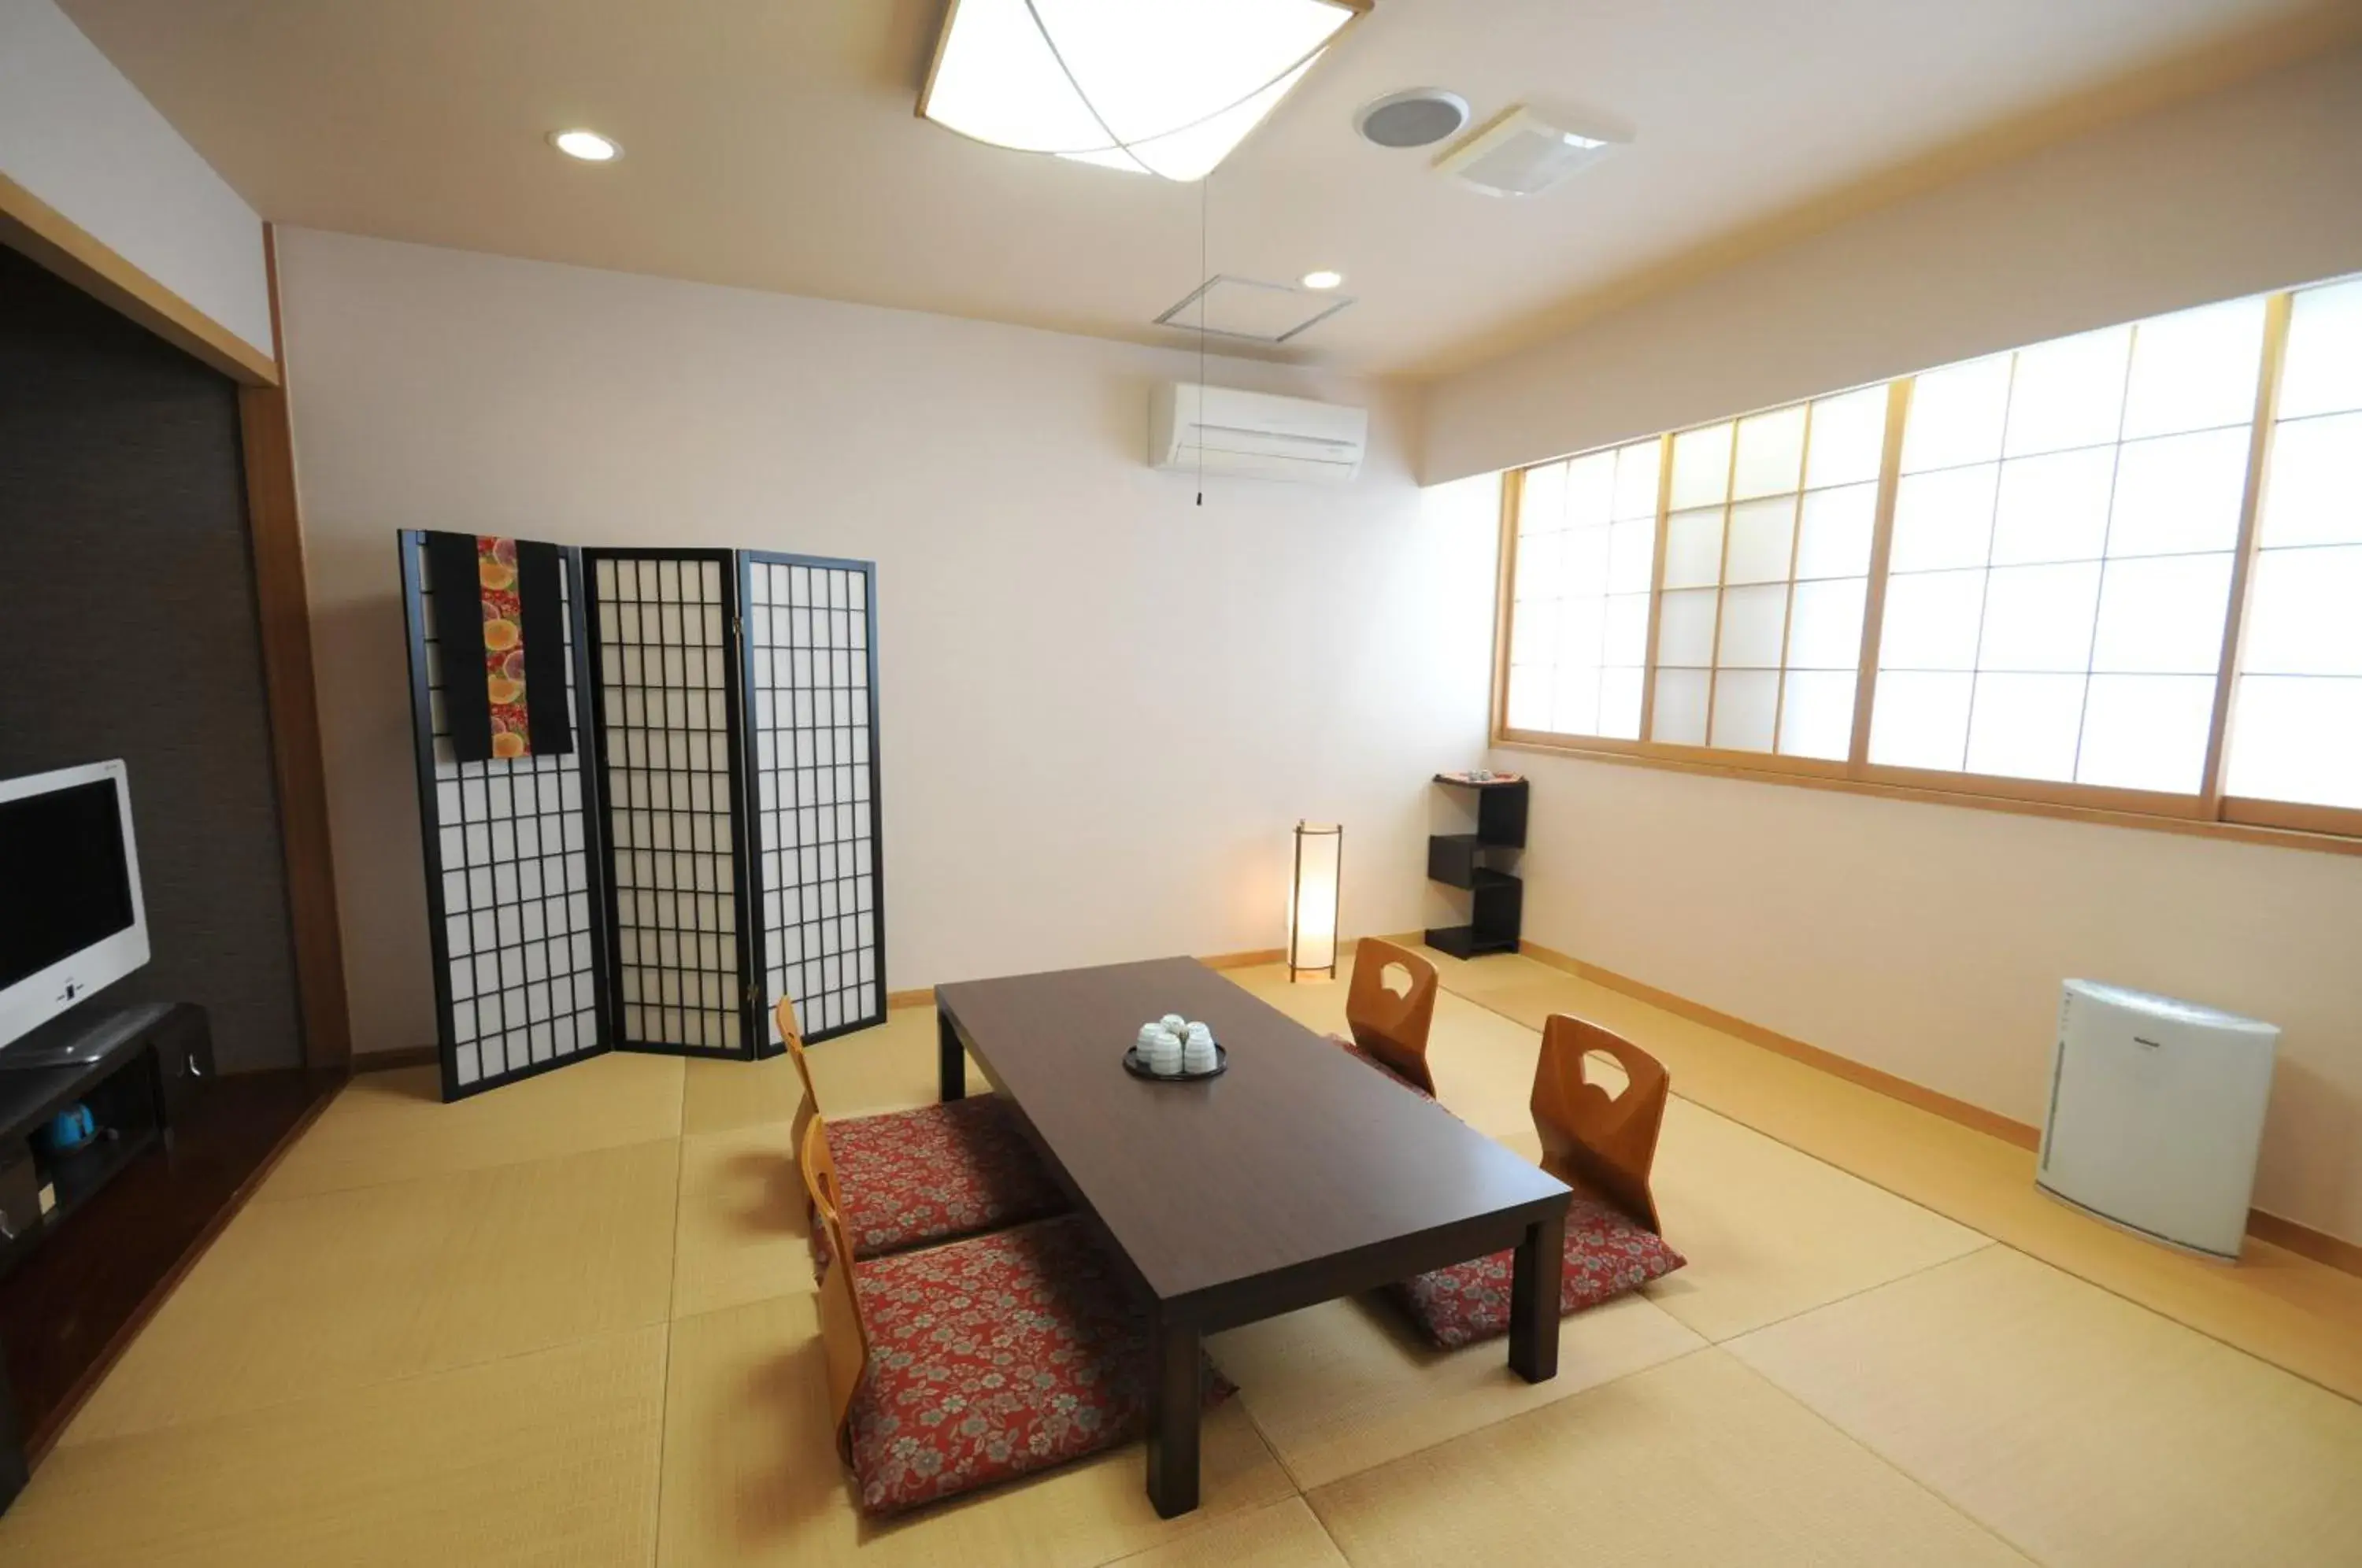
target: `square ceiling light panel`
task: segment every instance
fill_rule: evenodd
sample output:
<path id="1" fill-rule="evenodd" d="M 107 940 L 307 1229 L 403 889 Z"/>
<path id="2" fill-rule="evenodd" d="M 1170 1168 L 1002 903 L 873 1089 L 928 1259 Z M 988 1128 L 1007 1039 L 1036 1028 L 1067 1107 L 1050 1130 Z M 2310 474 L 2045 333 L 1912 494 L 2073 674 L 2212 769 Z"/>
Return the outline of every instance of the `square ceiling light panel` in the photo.
<path id="1" fill-rule="evenodd" d="M 1354 303 L 1354 298 L 1229 275 L 1216 275 L 1156 317 L 1156 324 L 1195 333 L 1201 326 L 1209 335 L 1271 345 L 1284 344 Z"/>
<path id="2" fill-rule="evenodd" d="M 1263 120 L 1371 0 L 954 0 L 919 106 L 920 115 L 975 140 L 1186 181 L 1203 179 Z"/>

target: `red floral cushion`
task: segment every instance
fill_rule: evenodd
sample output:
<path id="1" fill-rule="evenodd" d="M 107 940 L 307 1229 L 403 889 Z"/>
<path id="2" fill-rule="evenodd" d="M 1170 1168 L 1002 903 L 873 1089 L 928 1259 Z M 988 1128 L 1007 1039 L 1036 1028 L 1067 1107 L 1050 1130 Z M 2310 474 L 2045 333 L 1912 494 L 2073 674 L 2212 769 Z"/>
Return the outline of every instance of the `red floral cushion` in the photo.
<path id="1" fill-rule="evenodd" d="M 1348 1038 L 1331 1034 L 1327 1037 L 1352 1056 L 1383 1074 L 1398 1085 L 1423 1099 L 1431 1100 L 1435 1098 L 1422 1088 L 1404 1077 L 1388 1066 Z"/>
<path id="2" fill-rule="evenodd" d="M 1572 1200 L 1566 1221 L 1565 1257 L 1560 1293 L 1560 1315 L 1567 1316 L 1606 1301 L 1684 1266 L 1686 1260 L 1656 1235 L 1606 1204 L 1579 1195 Z M 1510 1324 L 1514 1252 L 1505 1251 L 1419 1275 L 1386 1288 L 1431 1342 L 1451 1349 L 1507 1334 Z"/>
<path id="3" fill-rule="evenodd" d="M 909 1110 L 828 1123 L 828 1140 L 837 1172 L 844 1223 L 857 1258 L 872 1258 L 1021 1224 L 1063 1212 L 1066 1203 L 1021 1133 L 1005 1102 L 993 1096 L 979 1096 Z M 816 1262 L 825 1263 L 824 1230 L 813 1226 Z"/>
<path id="4" fill-rule="evenodd" d="M 871 1356 L 852 1409 L 851 1456 L 863 1511 L 888 1515 L 1032 1473 L 1125 1442 L 1143 1431 L 1153 1386 L 1148 1321 L 1107 1256 L 1091 1242 L 1079 1220 L 1067 1217 L 944 1246 L 860 1263 L 855 1276 Z M 1208 1363 L 1205 1369 L 1209 1405 L 1235 1391 Z"/>

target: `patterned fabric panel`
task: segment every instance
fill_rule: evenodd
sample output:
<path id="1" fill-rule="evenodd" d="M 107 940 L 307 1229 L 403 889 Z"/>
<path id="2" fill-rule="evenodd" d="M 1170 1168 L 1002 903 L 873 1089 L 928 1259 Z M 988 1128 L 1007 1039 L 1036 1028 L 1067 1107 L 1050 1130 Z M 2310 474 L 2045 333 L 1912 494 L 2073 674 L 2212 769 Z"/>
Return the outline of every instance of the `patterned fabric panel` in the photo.
<path id="1" fill-rule="evenodd" d="M 1562 1317 L 1596 1306 L 1684 1266 L 1686 1260 L 1660 1238 L 1606 1204 L 1578 1195 L 1569 1207 L 1560 1301 Z M 1387 1290 L 1431 1342 L 1447 1350 L 1507 1334 L 1510 1324 L 1514 1252 L 1504 1251 L 1388 1286 Z"/>
<path id="2" fill-rule="evenodd" d="M 847 1231 L 858 1258 L 872 1258 L 1010 1227 L 1061 1213 L 1067 1208 L 1062 1196 L 1026 1143 L 1005 1102 L 986 1095 L 905 1111 L 828 1123 L 829 1144 L 837 1168 Z"/>
<path id="3" fill-rule="evenodd" d="M 1410 1082 L 1351 1040 L 1341 1036 L 1330 1034 L 1328 1038 L 1355 1058 L 1385 1075 L 1398 1085 L 1421 1098 L 1432 1100 L 1434 1097 L 1416 1084 Z"/>
<path id="4" fill-rule="evenodd" d="M 1079 1220 L 1069 1217 L 944 1246 L 861 1263 L 855 1277 L 872 1353 L 852 1411 L 851 1449 L 861 1508 L 869 1514 L 891 1514 L 1054 1466 L 1125 1442 L 1144 1430 L 1153 1387 L 1148 1321 L 1108 1258 L 1091 1242 Z M 1208 1363 L 1204 1370 L 1209 1405 L 1235 1391 Z"/>

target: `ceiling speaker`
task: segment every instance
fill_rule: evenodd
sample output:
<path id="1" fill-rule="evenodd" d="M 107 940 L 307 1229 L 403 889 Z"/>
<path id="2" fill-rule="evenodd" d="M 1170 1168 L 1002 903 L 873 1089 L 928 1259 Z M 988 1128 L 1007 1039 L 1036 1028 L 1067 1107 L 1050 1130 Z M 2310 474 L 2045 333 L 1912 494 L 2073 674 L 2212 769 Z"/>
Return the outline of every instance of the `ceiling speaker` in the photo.
<path id="1" fill-rule="evenodd" d="M 1402 149 L 1429 146 L 1457 134 L 1467 124 L 1471 110 L 1465 98 L 1440 88 L 1418 88 L 1385 95 L 1363 107 L 1356 119 L 1357 129 L 1365 139 L 1383 148 Z"/>

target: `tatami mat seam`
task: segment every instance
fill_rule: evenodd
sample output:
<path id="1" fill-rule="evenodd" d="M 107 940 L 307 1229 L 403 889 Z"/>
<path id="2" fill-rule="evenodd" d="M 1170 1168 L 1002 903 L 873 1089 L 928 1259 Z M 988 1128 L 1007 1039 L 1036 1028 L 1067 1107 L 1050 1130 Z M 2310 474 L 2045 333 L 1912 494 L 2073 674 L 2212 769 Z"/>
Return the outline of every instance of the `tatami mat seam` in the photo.
<path id="1" fill-rule="evenodd" d="M 671 1432 L 674 1405 L 670 1382 L 670 1357 L 679 1304 L 682 1215 L 686 1191 L 686 1133 L 677 1135 L 675 1226 L 672 1234 L 672 1272 L 668 1298 L 664 1349 L 659 1380 L 660 1406 L 653 1517 L 648 1560 L 651 1568 L 658 1561 L 663 1537 L 666 1462 Z"/>
<path id="2" fill-rule="evenodd" d="M 350 1398 L 363 1392 L 475 1372 L 523 1359 L 552 1353 L 573 1347 L 643 1333 L 653 1328 L 670 1328 L 663 1320 L 630 1323 L 481 1358 L 386 1376 L 376 1376 L 333 1387 L 297 1393 L 260 1403 L 181 1419 L 164 1420 L 71 1443 L 72 1448 L 94 1452 L 116 1444 L 150 1440 L 163 1433 L 187 1432 L 215 1424 L 252 1419 L 315 1401 Z"/>
<path id="3" fill-rule="evenodd" d="M 1963 1518 L 2016 1555 L 2033 1563 L 2046 1562 L 1964 1506 L 1812 1406 L 1760 1368 L 1718 1345 L 1712 1347 L 1740 1369 L 1758 1379 L 1810 1418 L 1838 1434 L 1842 1440 L 1904 1479 L 1946 1510 Z"/>
<path id="4" fill-rule="evenodd" d="M 289 1203 L 333 1197 L 424 1181 L 452 1178 L 602 1154 L 649 1144 L 680 1142 L 681 1133 L 661 1133 L 626 1138 L 612 1143 L 600 1143 L 552 1153 L 546 1153 L 358 1181 L 349 1184 L 285 1192 L 270 1192 L 267 1182 L 254 1193 L 248 1202 Z"/>
<path id="5" fill-rule="evenodd" d="M 1232 1397 L 1238 1399 L 1250 1426 L 1266 1449 L 1273 1456 L 1294 1493 L 1299 1496 L 1308 1496 L 1308 1489 L 1302 1479 L 1295 1471 L 1281 1445 L 1263 1426 L 1255 1415 L 1252 1403 L 1247 1400 L 1242 1391 Z M 1219 1358 L 1215 1360 L 1219 1371 Z"/>
<path id="6" fill-rule="evenodd" d="M 1716 1347 L 1726 1346 L 1753 1334 L 1796 1320 L 1947 1266 L 1995 1247 L 2008 1247 L 2008 1243 L 1978 1232 L 1979 1243 L 1964 1251 L 1916 1265 L 1902 1273 L 1856 1287 L 1727 1333 L 1716 1340 L 1694 1328 L 1690 1329 Z M 1645 1299 L 1650 1294 L 1645 1287 L 1639 1293 Z"/>
<path id="7" fill-rule="evenodd" d="M 2300 1366 L 2288 1364 L 2236 1342 L 2205 1325 L 2174 1314 L 2062 1259 L 2046 1256 L 1987 1231 L 1975 1223 L 1921 1197 L 1902 1190 L 1870 1174 L 1844 1165 L 1757 1122 L 1738 1109 L 1710 1104 L 1678 1094 L 1674 1095 L 1706 1112 L 1725 1118 L 1769 1140 L 1985 1238 L 1988 1243 L 2005 1246 L 2106 1294 L 2246 1357 L 2270 1366 L 2350 1402 L 2362 1403 L 2345 1390 L 2334 1386 Z M 1473 993 L 1455 990 L 1451 993 L 1537 1034 L 1522 1021 Z M 1662 1011 L 1641 1002 L 1652 1011 Z"/>
<path id="8" fill-rule="evenodd" d="M 1496 1427 L 1555 1409 L 1629 1380 L 1658 1372 L 1700 1355 L 1711 1353 L 1722 1348 L 1712 1342 L 1703 1342 L 1690 1349 L 1586 1386 L 1557 1402 L 1509 1410 L 1463 1430 L 1344 1472 L 1319 1483 L 1317 1487 L 1299 1487 L 1299 1492 L 1309 1503 L 1317 1492 L 1336 1486 L 1362 1474 L 1431 1452 L 1487 1431 Z M 1282 1457 L 1281 1465 L 1293 1483 L 1296 1478 Z"/>

